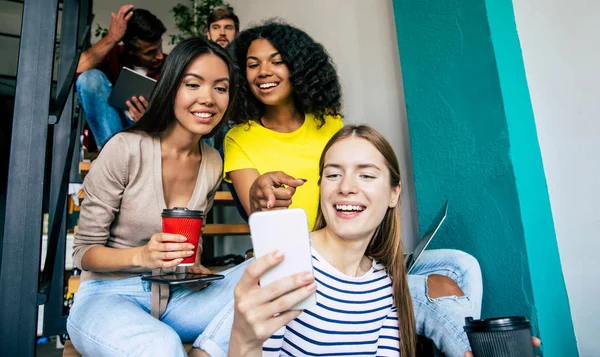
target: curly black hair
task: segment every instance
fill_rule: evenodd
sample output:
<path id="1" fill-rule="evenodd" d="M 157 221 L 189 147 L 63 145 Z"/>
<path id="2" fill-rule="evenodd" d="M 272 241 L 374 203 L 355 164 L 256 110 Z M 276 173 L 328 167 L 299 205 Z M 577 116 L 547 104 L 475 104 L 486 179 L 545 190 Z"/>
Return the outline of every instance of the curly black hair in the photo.
<path id="1" fill-rule="evenodd" d="M 242 31 L 232 44 L 234 59 L 241 71 L 238 95 L 232 121 L 236 124 L 245 123 L 251 120 L 259 120 L 264 113 L 265 107 L 252 93 L 246 78 L 246 61 L 248 49 L 253 41 L 257 39 L 267 39 L 279 52 L 290 73 L 290 81 L 292 85 L 294 102 L 298 111 L 313 114 L 320 127 L 325 123 L 325 116 L 341 116 L 342 99 L 342 91 L 334 64 L 324 47 L 315 41 L 305 32 L 277 19 L 270 19 L 260 25 Z"/>

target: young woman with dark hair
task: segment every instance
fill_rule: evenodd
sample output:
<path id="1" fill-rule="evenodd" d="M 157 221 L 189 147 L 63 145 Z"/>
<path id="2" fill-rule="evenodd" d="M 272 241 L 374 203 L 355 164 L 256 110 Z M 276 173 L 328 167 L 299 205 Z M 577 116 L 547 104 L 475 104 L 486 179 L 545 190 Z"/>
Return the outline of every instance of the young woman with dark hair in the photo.
<path id="1" fill-rule="evenodd" d="M 184 40 L 174 49 L 167 60 L 146 112 L 136 124 L 108 141 L 84 181 L 84 196 L 78 230 L 75 236 L 73 255 L 74 265 L 82 270 L 81 283 L 68 319 L 67 328 L 74 345 L 85 356 L 187 356 L 180 342 L 192 342 L 231 297 L 234 283 L 228 287 L 227 282 L 198 291 L 186 286 L 165 290 L 170 297 L 165 311 L 157 319 L 150 315 L 152 285 L 141 280 L 141 276 L 160 269 L 165 273 L 185 269 L 176 267 L 184 258 L 193 254 L 191 245 L 180 235 L 162 233 L 161 212 L 167 208 L 180 207 L 207 212 L 212 206 L 215 193 L 221 181 L 222 161 L 218 152 L 202 142 L 201 138 L 213 133 L 229 113 L 238 85 L 235 67 L 226 52 L 219 46 L 201 38 Z M 200 248 L 191 271 L 208 272 L 200 263 Z"/>

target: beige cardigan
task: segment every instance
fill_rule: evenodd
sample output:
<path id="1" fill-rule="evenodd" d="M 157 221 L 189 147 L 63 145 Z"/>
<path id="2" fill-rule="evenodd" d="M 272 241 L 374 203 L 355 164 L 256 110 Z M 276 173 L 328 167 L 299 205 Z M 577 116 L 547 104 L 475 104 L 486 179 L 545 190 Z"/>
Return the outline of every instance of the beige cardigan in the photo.
<path id="1" fill-rule="evenodd" d="M 166 208 L 162 182 L 162 165 L 160 139 L 143 133 L 118 133 L 103 148 L 84 181 L 84 199 L 82 203 L 78 229 L 75 236 L 73 254 L 73 265 L 81 269 L 82 256 L 93 246 L 105 246 L 113 248 L 127 248 L 145 245 L 153 234 L 162 231 L 161 211 Z M 215 193 L 221 181 L 223 163 L 219 153 L 214 149 L 202 142 L 201 147 L 202 158 L 196 184 L 187 208 L 207 212 L 212 206 Z M 150 269 L 136 268 L 129 270 L 106 273 L 82 271 L 81 281 L 111 279 L 151 273 Z"/>

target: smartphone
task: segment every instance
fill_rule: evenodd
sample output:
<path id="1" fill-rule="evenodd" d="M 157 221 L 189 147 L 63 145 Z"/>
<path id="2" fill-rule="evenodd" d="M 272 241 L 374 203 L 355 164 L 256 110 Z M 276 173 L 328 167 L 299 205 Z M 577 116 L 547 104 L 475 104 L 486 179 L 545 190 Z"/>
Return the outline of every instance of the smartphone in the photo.
<path id="1" fill-rule="evenodd" d="M 151 276 L 143 276 L 142 280 L 160 284 L 175 285 L 185 284 L 192 283 L 206 283 L 217 280 L 220 280 L 224 278 L 224 276 L 219 274 L 207 274 L 185 273 L 174 273 L 172 274 L 159 275 Z"/>
<path id="2" fill-rule="evenodd" d="M 303 209 L 297 208 L 255 212 L 249 216 L 249 224 L 255 257 L 259 258 L 274 251 L 278 250 L 284 254 L 283 260 L 260 277 L 260 285 L 264 286 L 281 279 L 302 272 L 313 272 L 312 259 L 307 215 Z M 290 310 L 304 310 L 316 306 L 316 292 L 294 306 Z"/>

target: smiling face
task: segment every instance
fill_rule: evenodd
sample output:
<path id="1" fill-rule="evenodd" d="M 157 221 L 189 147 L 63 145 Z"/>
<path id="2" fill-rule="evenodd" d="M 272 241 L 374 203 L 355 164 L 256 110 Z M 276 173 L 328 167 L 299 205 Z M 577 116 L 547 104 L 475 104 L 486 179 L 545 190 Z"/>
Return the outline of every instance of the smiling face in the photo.
<path id="1" fill-rule="evenodd" d="M 193 60 L 186 70 L 175 98 L 174 111 L 176 119 L 175 123 L 195 135 L 206 135 L 220 122 L 229 104 L 229 71 L 226 63 L 220 58 L 213 54 L 204 54 Z"/>
<path id="2" fill-rule="evenodd" d="M 390 173 L 383 155 L 368 141 L 359 137 L 351 136 L 332 145 L 325 156 L 320 188 L 320 203 L 324 218 L 327 223 L 326 229 L 343 239 L 352 240 L 370 239 L 378 226 L 382 221 L 388 209 L 397 205 L 400 192 L 400 185 L 393 187 L 390 183 Z"/>
<path id="3" fill-rule="evenodd" d="M 246 77 L 253 95 L 264 104 L 270 106 L 285 105 L 292 101 L 292 89 L 289 70 L 278 51 L 267 39 L 258 39 L 253 41 L 248 49 L 246 63 Z"/>

